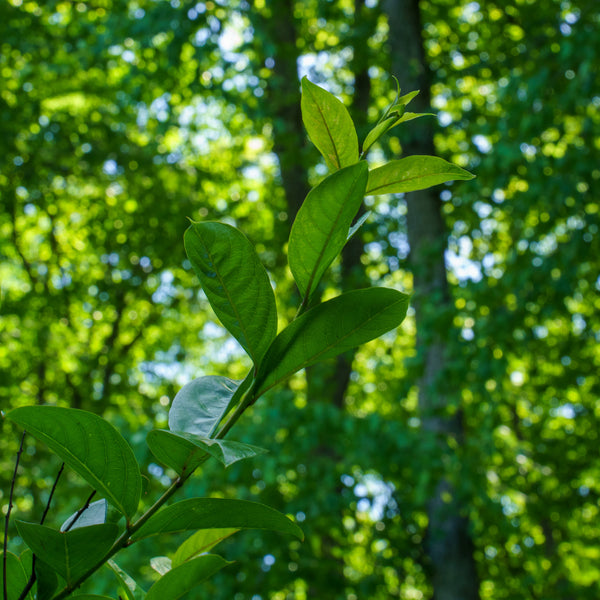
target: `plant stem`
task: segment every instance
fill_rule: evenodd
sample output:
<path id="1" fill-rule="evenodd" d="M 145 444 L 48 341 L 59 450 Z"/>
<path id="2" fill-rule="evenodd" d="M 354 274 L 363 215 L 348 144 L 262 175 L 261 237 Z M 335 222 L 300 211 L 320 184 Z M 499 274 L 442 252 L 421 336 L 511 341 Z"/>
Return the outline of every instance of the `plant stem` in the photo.
<path id="1" fill-rule="evenodd" d="M 26 431 L 23 431 L 19 448 L 17 453 L 13 475 L 11 482 L 8 507 L 5 519 L 5 527 L 3 543 L 3 596 L 4 600 L 8 600 L 7 564 L 8 534 L 8 530 L 10 515 L 13 505 L 12 503 L 18 467 L 23 449 L 24 441 L 26 435 Z"/>

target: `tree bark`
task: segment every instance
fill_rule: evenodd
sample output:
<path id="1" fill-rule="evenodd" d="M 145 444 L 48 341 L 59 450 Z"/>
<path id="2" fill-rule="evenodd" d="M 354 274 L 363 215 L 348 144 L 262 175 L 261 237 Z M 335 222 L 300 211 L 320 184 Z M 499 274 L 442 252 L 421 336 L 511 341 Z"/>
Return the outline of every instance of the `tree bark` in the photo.
<path id="1" fill-rule="evenodd" d="M 419 386 L 419 405 L 424 433 L 438 441 L 440 451 L 445 451 L 445 440 L 452 436 L 460 444 L 463 436 L 460 411 L 449 417 L 446 410 L 449 394 L 440 394 L 437 382 L 446 367 L 445 344 L 439 322 L 439 314 L 451 315 L 452 305 L 448 288 L 444 255 L 448 235 L 442 215 L 438 189 L 430 189 L 407 194 L 407 224 L 410 253 L 409 259 L 412 272 L 415 292 L 413 303 L 416 312 L 417 330 L 417 351 L 423 362 L 423 370 Z M 435 600 L 475 600 L 479 598 L 479 586 L 473 554 L 473 544 L 468 531 L 468 522 L 449 478 L 443 476 L 436 482 L 435 491 L 427 506 L 428 520 L 427 552 L 429 557 Z M 386 0 L 383 5 L 389 21 L 389 38 L 392 61 L 392 72 L 398 79 L 403 93 L 418 89 L 420 93 L 411 105 L 411 111 L 426 112 L 430 110 L 430 75 L 423 46 L 419 0 Z M 403 155 L 434 154 L 433 129 L 431 120 L 424 118 L 412 122 L 402 142 Z M 436 307 L 435 318 L 425 308 L 433 303 Z"/>

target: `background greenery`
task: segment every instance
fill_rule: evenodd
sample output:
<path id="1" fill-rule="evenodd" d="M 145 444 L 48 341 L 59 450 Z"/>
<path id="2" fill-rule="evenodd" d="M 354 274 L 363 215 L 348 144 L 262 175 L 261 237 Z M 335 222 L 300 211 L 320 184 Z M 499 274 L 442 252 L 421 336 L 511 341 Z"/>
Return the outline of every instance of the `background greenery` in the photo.
<path id="1" fill-rule="evenodd" d="M 434 139 L 436 153 L 478 174 L 476 180 L 435 189 L 444 224 L 416 260 L 410 218 L 429 223 L 427 208 L 399 195 L 366 200 L 372 216 L 320 291 L 325 296 L 366 281 L 411 289 L 429 260 L 447 261 L 447 291 L 416 282 L 418 318 L 326 369 L 312 369 L 258 403 L 239 426 L 235 438 L 271 449 L 271 454 L 223 471 L 209 464 L 191 484 L 193 493 L 259 500 L 295 516 L 308 536 L 304 544 L 265 533 L 246 532 L 226 542 L 222 554 L 238 562 L 210 581 L 196 597 L 234 600 L 432 598 L 452 598 L 440 588 L 436 543 L 445 536 L 431 516 L 433 498 L 465 524 L 454 551 L 475 566 L 468 574 L 482 598 L 596 599 L 600 591 L 599 331 L 600 59 L 600 10 L 595 0 L 386 2 L 377 0 L 175 1 L 94 0 L 89 2 L 10 0 L 0 3 L 0 233 L 0 401 L 2 410 L 31 403 L 63 404 L 104 414 L 128 439 L 145 466 L 149 499 L 171 475 L 154 462 L 144 443 L 149 429 L 166 426 L 166 411 L 177 389 L 196 376 L 216 373 L 239 379 L 247 368 L 239 348 L 216 323 L 182 250 L 187 218 L 223 220 L 244 229 L 265 262 L 292 310 L 295 294 L 282 246 L 309 182 L 316 183 L 327 171 L 301 129 L 299 76 L 306 74 L 345 100 L 361 131 L 393 97 L 392 73 L 404 81 L 425 80 L 437 118 L 420 135 Z M 16 515 L 39 520 L 59 464 L 29 439 L 17 483 Z M 19 433 L 3 420 L 0 441 L 0 497 L 4 511 Z M 90 492 L 74 477 L 62 480 L 52 522 L 61 523 Z M 415 147 L 410 124 L 393 130 L 372 157 L 394 157 Z M 144 553 L 122 554 L 122 565 L 151 579 L 147 558 L 176 547 L 147 540 Z M 409 40 L 398 19 L 408 4 L 420 13 L 411 33 L 425 51 L 420 59 L 399 60 Z M 115 592 L 108 570 L 95 583 L 95 591 Z M 445 401 L 419 407 L 417 387 Z M 445 358 L 430 376 L 429 349 L 438 348 Z"/>

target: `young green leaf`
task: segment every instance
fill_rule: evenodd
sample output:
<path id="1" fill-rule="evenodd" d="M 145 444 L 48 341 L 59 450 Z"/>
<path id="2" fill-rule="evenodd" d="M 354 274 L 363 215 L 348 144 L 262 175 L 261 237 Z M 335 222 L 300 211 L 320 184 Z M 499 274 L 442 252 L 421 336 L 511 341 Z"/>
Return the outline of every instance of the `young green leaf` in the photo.
<path id="1" fill-rule="evenodd" d="M 6 557 L 6 562 L 7 576 L 6 581 L 8 596 L 7 600 L 18 600 L 22 590 L 25 588 L 28 578 L 23 565 L 17 556 L 11 552 L 7 552 Z M 4 571 L 3 567 L 4 553 L 0 551 L 0 590 L 2 590 L 4 585 Z"/>
<path id="2" fill-rule="evenodd" d="M 207 554 L 189 561 L 171 570 L 158 580 L 149 590 L 146 596 L 146 600 L 176 600 L 194 588 L 200 583 L 210 577 L 224 567 L 231 563 L 219 556 Z"/>
<path id="3" fill-rule="evenodd" d="M 196 379 L 183 386 L 176 395 L 170 408 L 168 420 L 170 429 L 176 431 L 184 431 L 204 437 L 209 437 L 213 432 L 229 408 L 235 393 L 241 382 L 221 376 L 204 376 Z"/>
<path id="4" fill-rule="evenodd" d="M 174 568 L 186 561 L 208 552 L 219 543 L 230 536 L 239 531 L 239 529 L 233 528 L 220 528 L 218 529 L 208 529 L 197 531 L 181 544 L 175 553 L 172 558 L 172 567 Z"/>
<path id="5" fill-rule="evenodd" d="M 150 559 L 151 568 L 162 576 L 163 576 L 171 570 L 172 566 L 171 559 L 165 556 L 157 556 Z"/>
<path id="6" fill-rule="evenodd" d="M 253 457 L 266 452 L 264 449 L 235 441 L 205 438 L 185 432 L 174 432 L 163 430 L 153 430 L 148 433 L 147 442 L 150 449 L 156 458 L 180 474 L 194 469 L 209 456 L 214 457 L 226 467 L 240 460 Z"/>
<path id="7" fill-rule="evenodd" d="M 78 512 L 72 514 L 61 526 L 60 530 L 61 532 L 87 526 L 101 524 L 106 522 L 107 510 L 107 503 L 105 499 L 102 499 L 92 503 L 77 517 Z"/>
<path id="8" fill-rule="evenodd" d="M 217 316 L 226 329 L 234 336 L 257 365 L 277 332 L 277 316 L 274 294 L 266 271 L 260 261 L 250 241 L 239 231 L 230 225 L 214 222 L 192 223 L 185 233 L 184 242 L 187 254 L 208 299 Z"/>
<path id="9" fill-rule="evenodd" d="M 345 351 L 369 341 L 398 326 L 404 319 L 408 306 L 409 296 L 396 290 L 385 288 L 371 288 L 346 293 L 324 303 L 316 306 L 300 316 L 279 334 L 267 352 L 255 380 L 255 392 L 257 396 L 299 370 L 322 360 L 333 357 Z"/>
<path id="10" fill-rule="evenodd" d="M 348 111 L 342 102 L 329 92 L 314 84 L 305 77 L 302 80 L 302 93 L 301 104 L 302 118 L 309 137 L 323 156 L 329 169 L 333 171 L 353 164 L 358 161 L 358 140 L 355 127 Z"/>
<path id="11" fill-rule="evenodd" d="M 72 584 L 92 566 L 101 559 L 110 548 L 118 535 L 118 527 L 114 524 L 107 524 L 95 525 L 63 533 L 42 525 L 17 521 L 16 524 L 18 532 L 35 554 L 64 578 L 68 585 Z"/>
<path id="12" fill-rule="evenodd" d="M 338 171 L 327 177 L 309 193 L 299 211 L 291 230 L 288 253 L 290 269 L 302 295 L 304 305 L 309 300 L 323 274 L 347 242 L 349 230 L 353 220 L 361 205 L 365 192 L 368 176 L 367 162 L 361 161 Z"/>
<path id="13" fill-rule="evenodd" d="M 141 475 L 133 452 L 127 443 L 112 425 L 97 415 L 83 410 L 51 406 L 27 406 L 15 409 L 7 414 L 7 418 L 18 424 L 34 437 L 43 442 L 69 466 L 88 482 L 95 490 L 129 518 L 136 512 L 141 492 Z"/>
<path id="14" fill-rule="evenodd" d="M 463 169 L 438 157 L 417 155 L 393 161 L 370 171 L 366 194 L 371 195 L 408 192 L 425 189 L 441 183 L 453 180 L 469 180 L 475 176 Z"/>
<path id="15" fill-rule="evenodd" d="M 347 240 L 348 241 L 354 237 L 354 236 L 360 229 L 372 213 L 370 211 L 366 211 L 356 222 L 348 231 Z"/>
<path id="16" fill-rule="evenodd" d="M 112 571 L 123 591 L 127 597 L 127 600 L 144 600 L 146 594 L 144 590 L 137 584 L 135 580 L 116 563 L 111 558 L 104 564 Z"/>
<path id="17" fill-rule="evenodd" d="M 303 532 L 295 523 L 279 512 L 263 504 L 235 499 L 209 498 L 195 498 L 181 501 L 162 509 L 151 517 L 138 531 L 133 534 L 131 539 L 135 541 L 157 534 L 178 532 L 201 529 L 229 528 L 248 529 L 265 529 L 290 534 L 303 540 Z"/>

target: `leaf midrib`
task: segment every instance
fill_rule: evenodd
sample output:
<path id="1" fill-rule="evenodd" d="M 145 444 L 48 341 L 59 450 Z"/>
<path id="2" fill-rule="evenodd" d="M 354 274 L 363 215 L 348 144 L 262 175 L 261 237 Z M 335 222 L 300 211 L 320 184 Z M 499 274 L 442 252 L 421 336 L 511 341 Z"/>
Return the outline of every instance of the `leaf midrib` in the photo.
<path id="1" fill-rule="evenodd" d="M 417 175 L 412 177 L 408 177 L 394 181 L 395 182 L 388 183 L 371 188 L 367 188 L 366 194 L 374 193 L 373 192 L 389 186 L 395 185 L 399 183 L 403 183 L 434 176 L 439 175 L 457 175 L 450 172 L 439 172 L 423 175 Z"/>

